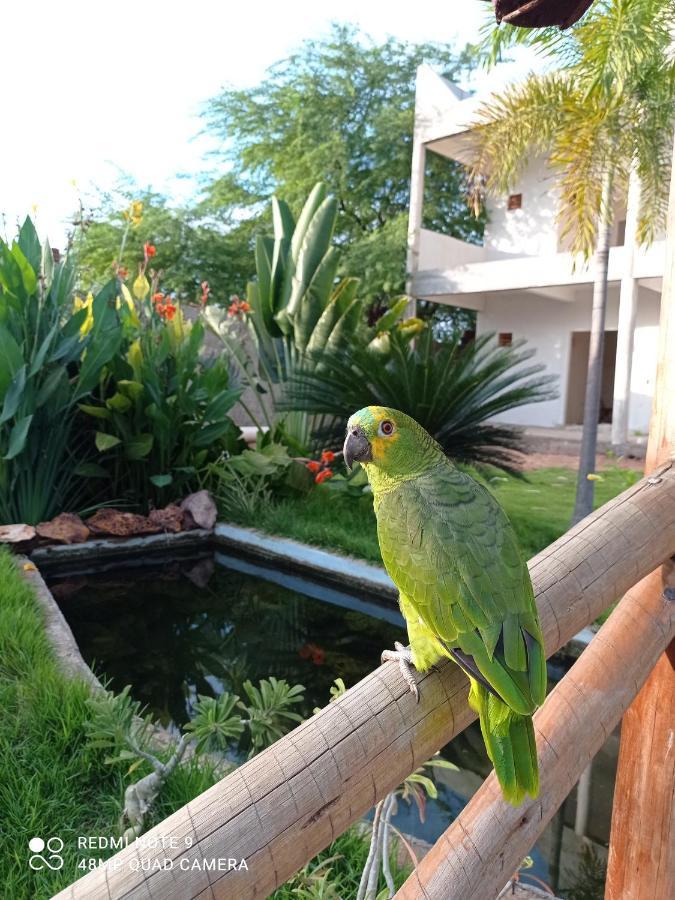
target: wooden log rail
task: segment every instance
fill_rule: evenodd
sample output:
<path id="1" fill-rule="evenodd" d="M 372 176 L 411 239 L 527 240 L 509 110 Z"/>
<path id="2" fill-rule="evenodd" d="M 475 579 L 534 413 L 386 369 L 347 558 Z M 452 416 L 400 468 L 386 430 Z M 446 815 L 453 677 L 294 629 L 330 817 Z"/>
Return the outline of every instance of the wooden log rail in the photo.
<path id="1" fill-rule="evenodd" d="M 99 867 L 57 895 L 59 899 L 156 898 L 163 900 L 263 898 L 272 892 L 475 718 L 467 703 L 468 682 L 459 669 L 450 663 L 419 679 L 421 699 L 417 706 L 394 665 L 388 664 L 377 669 L 340 698 L 181 809 Z M 668 463 L 578 524 L 529 563 L 547 651 L 551 655 L 675 552 L 675 467 Z M 629 680 L 621 689 L 622 701 L 630 702 L 640 685 L 627 665 L 617 676 Z M 228 860 L 246 860 L 246 868 L 228 869 Z M 566 708 L 573 718 L 573 702 L 563 690 Z M 601 671 L 596 671 L 600 693 L 606 688 Z M 599 693 L 593 700 L 601 710 L 603 694 Z M 538 715 L 540 721 L 547 721 L 546 705 Z M 597 723 L 587 721 L 589 731 Z"/>
<path id="2" fill-rule="evenodd" d="M 516 808 L 505 802 L 493 772 L 397 893 L 396 900 L 493 900 L 508 881 L 616 725 L 648 677 L 659 656 L 675 635 L 675 602 L 666 598 L 665 590 L 675 590 L 675 564 L 671 561 L 631 588 L 586 651 L 554 689 L 534 718 L 540 768 L 540 796 L 535 800 L 528 799 Z M 665 872 L 659 888 L 654 881 L 654 873 L 645 872 L 645 897 L 666 899 L 668 890 Z M 672 798 L 654 797 L 654 803 L 668 803 Z"/>

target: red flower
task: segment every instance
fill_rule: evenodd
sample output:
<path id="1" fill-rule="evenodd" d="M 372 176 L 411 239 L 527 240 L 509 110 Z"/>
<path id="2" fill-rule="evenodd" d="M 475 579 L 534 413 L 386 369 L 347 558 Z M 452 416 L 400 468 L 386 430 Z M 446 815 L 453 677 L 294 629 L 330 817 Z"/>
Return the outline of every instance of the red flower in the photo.
<path id="1" fill-rule="evenodd" d="M 321 467 L 320 463 L 316 461 L 309 461 L 306 465 L 309 471 L 313 473 L 317 473 L 320 471 Z"/>
<path id="2" fill-rule="evenodd" d="M 321 455 L 321 463 L 328 465 L 334 462 L 335 458 L 334 452 L 329 450 L 324 450 Z"/>
<path id="3" fill-rule="evenodd" d="M 153 304 L 159 304 L 163 303 L 164 299 L 164 297 L 163 293 L 159 292 L 153 295 L 152 300 Z"/>
<path id="4" fill-rule="evenodd" d="M 315 477 L 315 483 L 320 484 L 324 482 L 325 480 L 330 479 L 333 475 L 332 469 L 324 469 L 318 473 Z"/>
<path id="5" fill-rule="evenodd" d="M 144 257 L 146 261 L 150 258 L 154 257 L 156 254 L 156 247 L 149 242 L 145 242 L 144 247 Z"/>
<path id="6" fill-rule="evenodd" d="M 201 284 L 201 290 L 202 292 L 201 297 L 201 301 L 202 305 L 206 305 L 208 301 L 209 296 L 210 292 L 210 288 L 207 280 L 203 280 Z"/>

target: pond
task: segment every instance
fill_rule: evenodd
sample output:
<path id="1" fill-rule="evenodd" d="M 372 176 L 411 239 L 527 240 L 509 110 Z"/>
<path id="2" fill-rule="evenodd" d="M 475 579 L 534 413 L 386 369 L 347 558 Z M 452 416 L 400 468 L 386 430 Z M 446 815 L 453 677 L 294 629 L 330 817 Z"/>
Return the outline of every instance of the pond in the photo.
<path id="1" fill-rule="evenodd" d="M 394 607 L 282 571 L 216 552 L 197 557 L 145 560 L 93 570 L 82 567 L 47 574 L 49 584 L 73 632 L 86 662 L 117 691 L 130 683 L 133 695 L 167 727 L 182 726 L 189 718 L 198 694 L 214 696 L 226 690 L 243 696 L 242 682 L 272 676 L 305 686 L 304 715 L 327 703 L 334 678 L 341 677 L 349 688 L 378 665 L 381 651 L 406 638 L 401 617 Z M 432 843 L 455 817 L 491 769 L 476 722 L 444 748 L 443 755 L 459 767 L 458 772 L 442 769 L 434 774 L 439 797 L 428 802 L 423 823 L 416 808 L 401 804 L 394 822 L 401 831 Z M 573 831 L 574 799 L 571 795 L 533 850 L 534 873 L 562 894 L 578 877 L 583 844 Z M 602 860 L 606 855 L 617 747 L 616 736 L 612 736 L 594 762 L 590 818 L 587 831 Z M 549 677 L 556 682 L 573 661 L 561 654 L 549 663 Z"/>

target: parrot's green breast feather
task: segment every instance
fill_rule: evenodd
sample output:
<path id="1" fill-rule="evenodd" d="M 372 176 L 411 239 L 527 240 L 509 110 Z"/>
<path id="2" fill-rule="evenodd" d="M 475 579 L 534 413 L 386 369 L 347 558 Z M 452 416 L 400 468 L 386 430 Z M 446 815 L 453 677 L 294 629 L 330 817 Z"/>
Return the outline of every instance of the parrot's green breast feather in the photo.
<path id="1" fill-rule="evenodd" d="M 508 518 L 490 492 L 441 457 L 438 464 L 421 475 L 375 496 L 379 541 L 385 567 L 401 592 L 403 613 L 408 621 L 417 617 L 416 628 L 425 628 L 446 646 L 473 657 L 486 681 L 516 709 L 526 715 L 544 700 L 546 685 L 545 657 L 529 573 Z"/>

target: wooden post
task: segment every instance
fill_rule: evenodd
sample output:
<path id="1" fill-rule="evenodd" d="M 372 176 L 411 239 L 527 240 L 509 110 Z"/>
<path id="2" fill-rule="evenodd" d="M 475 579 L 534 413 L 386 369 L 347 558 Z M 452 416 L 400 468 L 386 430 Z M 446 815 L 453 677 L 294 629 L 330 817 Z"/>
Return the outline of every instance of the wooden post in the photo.
<path id="1" fill-rule="evenodd" d="M 675 644 L 671 644 L 655 667 L 650 677 L 625 716 L 622 725 L 620 751 L 612 817 L 606 895 L 607 900 L 650 900 L 672 896 L 675 884 Z M 671 178 L 664 275 L 662 287 L 658 359 L 654 402 L 647 453 L 646 473 L 654 472 L 655 467 L 675 456 L 675 168 Z M 669 601 L 675 604 L 675 595 Z"/>
<path id="2" fill-rule="evenodd" d="M 328 706 L 144 835 L 141 839 L 58 895 L 63 900 L 156 897 L 168 900 L 236 898 L 242 900 L 267 896 L 369 809 L 476 717 L 467 704 L 468 682 L 457 666 L 449 663 L 420 679 L 420 701 L 417 705 L 394 664 L 383 665 Z M 548 656 L 553 653 L 621 595 L 675 551 L 675 466 L 666 466 L 657 484 L 642 480 L 573 528 L 529 563 Z M 246 859 L 247 868 L 227 869 L 230 858 Z M 225 869 L 206 869 L 224 858 Z"/>
<path id="3" fill-rule="evenodd" d="M 675 605 L 663 600 L 662 572 L 658 569 L 627 593 L 592 642 L 533 717 L 540 769 L 540 795 L 534 800 L 528 798 L 516 808 L 504 800 L 495 775 L 491 774 L 458 817 L 445 832 L 395 896 L 400 900 L 493 900 L 512 877 L 581 774 L 616 725 L 668 641 L 675 635 Z M 675 588 L 675 566 L 670 564 L 666 583 Z M 666 900 L 668 894 L 655 892 L 651 882 L 650 900 Z M 640 653 L 629 652 L 634 643 L 640 647 Z M 621 900 L 630 900 L 634 895 L 624 893 Z"/>

